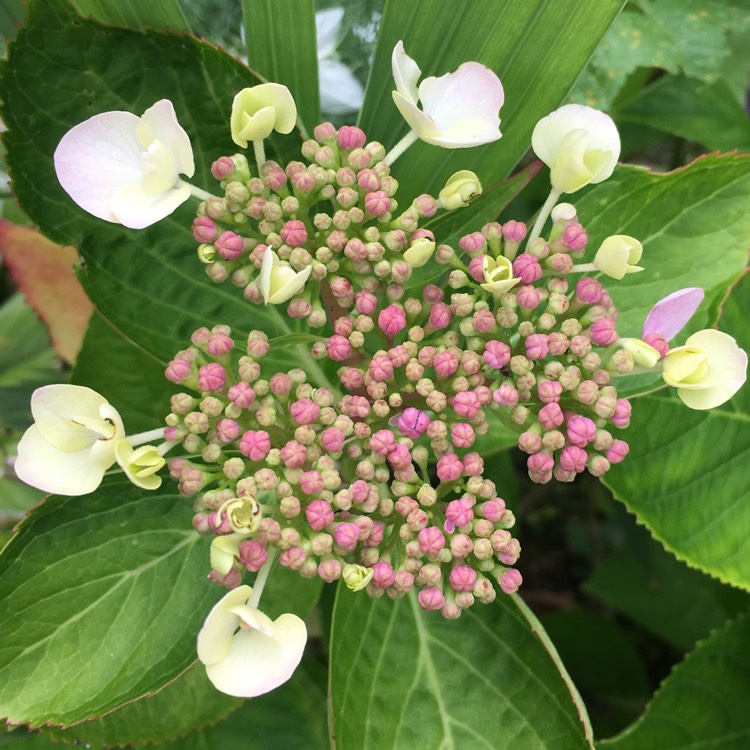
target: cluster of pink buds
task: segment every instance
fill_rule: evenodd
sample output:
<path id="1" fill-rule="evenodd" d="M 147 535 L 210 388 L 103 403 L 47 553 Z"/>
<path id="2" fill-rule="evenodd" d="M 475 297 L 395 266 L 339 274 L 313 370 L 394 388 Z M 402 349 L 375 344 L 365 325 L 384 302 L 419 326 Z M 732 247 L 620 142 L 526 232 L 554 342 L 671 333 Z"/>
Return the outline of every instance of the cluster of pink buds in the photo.
<path id="1" fill-rule="evenodd" d="M 329 582 L 342 578 L 351 588 L 366 588 L 370 595 L 397 598 L 416 588 L 421 606 L 455 618 L 476 600 L 487 604 L 495 598 L 494 579 L 507 594 L 517 591 L 522 577 L 514 567 L 521 547 L 508 531 L 515 522 L 492 481 L 483 478 L 483 461 L 477 452 L 453 450 L 472 446 L 474 428 L 482 424 L 480 405 L 467 397 L 463 405 L 454 403 L 463 390 L 451 397 L 455 414 L 463 414 L 462 422 L 433 419 L 417 407 L 394 408 L 394 402 L 357 393 L 358 385 L 338 398 L 330 388 L 313 388 L 300 368 L 264 377 L 263 360 L 270 348 L 266 335 L 255 330 L 248 338 L 246 353 L 236 359 L 235 343 L 227 326 L 196 330 L 190 348 L 177 354 L 166 369 L 167 378 L 195 392 L 174 395 L 164 436 L 181 443 L 188 456 L 171 459 L 168 466 L 182 493 L 194 498 L 196 530 L 213 536 L 211 578 L 230 588 L 240 584 L 243 570 L 257 571 L 266 563 L 270 546 L 280 549 L 279 562 L 306 577 L 319 576 Z M 412 341 L 398 348 L 397 368 L 405 368 L 417 346 Z M 391 361 L 386 353 L 373 358 L 373 371 Z M 433 474 L 429 444 L 439 454 Z M 363 393 L 373 384 L 387 382 L 368 377 Z"/>
<path id="2" fill-rule="evenodd" d="M 326 323 L 326 308 L 320 304 L 321 295 L 348 300 L 359 289 L 375 290 L 381 282 L 401 285 L 410 279 L 414 266 L 425 264 L 435 249 L 434 235 L 418 226 L 421 219 L 435 215 L 440 204 L 430 195 L 421 195 L 403 210 L 394 198 L 398 185 L 383 159 L 386 152 L 381 143 L 369 142 L 360 128 L 345 126 L 337 130 L 328 122 L 314 129 L 315 140 L 304 141 L 302 148 L 303 161 L 292 161 L 284 168 L 269 160 L 261 166 L 260 176 L 252 176 L 245 156 L 221 157 L 212 164 L 212 173 L 224 189 L 224 198 L 212 198 L 201 204 L 192 230 L 209 277 L 218 283 L 226 280 L 243 289 L 245 298 L 253 302 L 289 303 L 286 310 L 292 318 L 304 318 L 314 328 Z M 305 282 L 274 298 L 264 288 L 262 278 L 263 259 L 268 249 L 275 254 L 275 261 L 290 272 L 306 273 Z"/>

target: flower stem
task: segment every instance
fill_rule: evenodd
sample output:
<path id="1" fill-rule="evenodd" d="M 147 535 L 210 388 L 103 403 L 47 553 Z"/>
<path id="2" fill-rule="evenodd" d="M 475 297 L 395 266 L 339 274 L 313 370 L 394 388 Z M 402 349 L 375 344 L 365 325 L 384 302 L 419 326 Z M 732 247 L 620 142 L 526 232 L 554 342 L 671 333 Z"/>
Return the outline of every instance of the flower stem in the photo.
<path id="1" fill-rule="evenodd" d="M 253 144 L 254 153 L 259 175 L 261 175 L 261 167 L 266 161 L 265 151 L 264 146 L 264 142 L 261 138 L 260 140 L 255 140 L 252 142 Z"/>
<path id="2" fill-rule="evenodd" d="M 528 248 L 533 241 L 540 236 L 543 227 L 547 219 L 562 193 L 552 188 L 548 197 L 540 210 L 531 232 L 528 238 L 526 247 Z"/>
<path id="3" fill-rule="evenodd" d="M 247 602 L 248 607 L 257 608 L 275 558 L 277 549 L 273 546 L 269 550 L 267 559 L 258 574 L 250 597 Z"/>
<path id="4" fill-rule="evenodd" d="M 182 181 L 182 184 L 186 184 L 190 187 L 191 195 L 196 198 L 202 201 L 206 201 L 216 197 L 210 193 L 189 183 Z"/>
<path id="5" fill-rule="evenodd" d="M 163 439 L 164 435 L 164 428 L 163 427 L 140 433 L 127 437 L 128 442 L 134 447 L 159 439 Z"/>
<path id="6" fill-rule="evenodd" d="M 579 264 L 575 265 L 570 269 L 570 273 L 586 273 L 595 272 L 599 270 L 594 263 L 588 263 L 586 264 Z"/>
<path id="7" fill-rule="evenodd" d="M 414 143 L 418 140 L 419 137 L 416 131 L 412 129 L 391 149 L 389 150 L 384 159 L 384 163 L 390 166 Z"/>

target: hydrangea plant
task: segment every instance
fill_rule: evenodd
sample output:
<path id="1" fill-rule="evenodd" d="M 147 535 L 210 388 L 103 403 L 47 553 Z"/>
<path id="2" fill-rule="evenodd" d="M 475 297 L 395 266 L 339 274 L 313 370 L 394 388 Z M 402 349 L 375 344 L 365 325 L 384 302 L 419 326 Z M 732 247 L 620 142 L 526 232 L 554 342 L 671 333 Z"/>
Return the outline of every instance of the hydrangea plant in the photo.
<path id="1" fill-rule="evenodd" d="M 250 49 L 251 68 L 184 32 L 125 29 L 78 17 L 64 0 L 33 0 L 1 73 L 8 163 L 18 201 L 45 235 L 80 249 L 79 277 L 109 330 L 92 323 L 71 383 L 42 386 L 31 396 L 32 423 L 16 447 L 15 474 L 51 496 L 30 512 L 0 557 L 0 588 L 4 593 L 0 710 L 11 725 L 63 727 L 53 735 L 114 745 L 171 739 L 225 717 L 248 697 L 270 738 L 314 689 L 304 655 L 323 642 L 330 661 L 328 726 L 333 747 L 592 747 L 595 739 L 585 703 L 546 632 L 524 600 L 525 541 L 508 477 L 492 466 L 503 449 L 516 447 L 531 483 L 574 488 L 584 473 L 604 480 L 664 546 L 692 565 L 741 588 L 750 585 L 750 565 L 741 553 L 749 512 L 737 505 L 741 483 L 724 464 L 747 418 L 737 405 L 748 367 L 734 311 L 715 326 L 742 271 L 750 228 L 741 207 L 750 183 L 746 160 L 712 155 L 668 176 L 619 165 L 622 139 L 608 113 L 562 99 L 621 7 L 619 2 L 585 1 L 572 11 L 540 2 L 499 11 L 487 0 L 468 8 L 447 47 L 439 39 L 453 29 L 451 15 L 434 0 L 385 6 L 362 111 L 356 124 L 318 122 L 313 3 L 245 3 L 247 27 L 276 45 L 274 56 Z M 523 192 L 536 175 L 549 182 L 549 197 L 524 214 Z M 332 603 L 332 620 L 304 622 L 321 597 Z M 645 714 L 643 736 L 671 748 Z M 300 737 L 327 719 L 308 710 Z M 509 177 L 529 147 L 535 161 Z"/>

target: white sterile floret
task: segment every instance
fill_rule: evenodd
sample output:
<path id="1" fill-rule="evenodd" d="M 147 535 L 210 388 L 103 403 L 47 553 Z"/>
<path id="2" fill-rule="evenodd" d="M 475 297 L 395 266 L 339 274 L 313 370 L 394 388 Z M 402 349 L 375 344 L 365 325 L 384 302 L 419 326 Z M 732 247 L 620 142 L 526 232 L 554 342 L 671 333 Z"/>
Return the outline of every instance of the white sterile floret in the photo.
<path id="1" fill-rule="evenodd" d="M 265 304 L 280 304 L 287 301 L 303 289 L 312 270 L 312 265 L 308 266 L 301 271 L 297 272 L 290 266 L 281 262 L 277 254 L 268 247 L 264 254 L 260 273 L 257 284 Z"/>

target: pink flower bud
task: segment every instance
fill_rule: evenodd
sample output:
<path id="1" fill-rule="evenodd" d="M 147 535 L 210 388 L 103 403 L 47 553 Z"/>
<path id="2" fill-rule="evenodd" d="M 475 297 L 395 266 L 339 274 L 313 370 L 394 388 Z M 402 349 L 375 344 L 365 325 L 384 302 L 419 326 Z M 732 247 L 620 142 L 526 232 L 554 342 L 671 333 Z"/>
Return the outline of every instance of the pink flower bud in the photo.
<path id="1" fill-rule="evenodd" d="M 559 455 L 559 465 L 563 470 L 578 473 L 584 472 L 588 455 L 584 449 L 575 445 L 571 445 L 564 448 Z"/>
<path id="2" fill-rule="evenodd" d="M 375 587 L 381 589 L 386 589 L 393 585 L 395 581 L 395 574 L 391 565 L 387 562 L 383 561 L 379 561 L 372 566 L 373 576 L 370 583 Z"/>
<path id="3" fill-rule="evenodd" d="M 320 406 L 309 398 L 302 398 L 290 404 L 290 413 L 295 422 L 300 425 L 304 425 L 313 423 L 320 417 Z"/>
<path id="4" fill-rule="evenodd" d="M 458 423 L 451 426 L 451 441 L 456 448 L 469 448 L 475 442 L 475 433 L 473 428 L 468 423 Z"/>
<path id="5" fill-rule="evenodd" d="M 562 410 L 557 402 L 553 402 L 544 406 L 539 412 L 538 419 L 544 430 L 552 430 L 564 423 L 564 416 Z"/>
<path id="6" fill-rule="evenodd" d="M 414 199 L 414 206 L 420 217 L 428 218 L 434 216 L 438 207 L 436 199 L 427 194 L 423 194 Z"/>
<path id="7" fill-rule="evenodd" d="M 610 318 L 603 318 L 594 322 L 591 326 L 590 333 L 592 342 L 597 345 L 602 346 L 608 346 L 616 341 L 618 337 L 615 328 L 615 321 Z"/>
<path id="8" fill-rule="evenodd" d="M 343 522 L 337 525 L 334 534 L 335 543 L 341 548 L 347 551 L 353 550 L 357 545 L 359 538 L 359 529 L 357 525 L 353 523 Z"/>
<path id="9" fill-rule="evenodd" d="M 431 325 L 438 329 L 444 329 L 451 323 L 452 315 L 449 306 L 442 302 L 438 302 L 430 309 L 429 320 Z"/>
<path id="10" fill-rule="evenodd" d="M 235 420 L 226 418 L 218 421 L 215 428 L 217 438 L 223 443 L 229 443 L 235 440 L 239 436 L 241 428 Z"/>
<path id="11" fill-rule="evenodd" d="M 473 257 L 468 266 L 470 276 L 478 283 L 482 283 L 485 281 L 484 274 L 484 255 L 479 255 L 481 256 Z"/>
<path id="12" fill-rule="evenodd" d="M 598 280 L 588 277 L 583 277 L 577 282 L 575 292 L 579 301 L 585 304 L 598 304 L 602 298 L 603 288 Z"/>
<path id="13" fill-rule="evenodd" d="M 456 394 L 454 398 L 453 408 L 456 414 L 471 420 L 478 415 L 481 408 L 481 404 L 477 394 L 472 391 L 464 391 Z"/>
<path id="14" fill-rule="evenodd" d="M 668 343 L 660 333 L 654 332 L 653 333 L 649 333 L 644 336 L 643 341 L 655 349 L 659 353 L 660 357 L 665 357 L 669 349 Z"/>
<path id="15" fill-rule="evenodd" d="M 291 247 L 300 247 L 307 241 L 308 237 L 307 230 L 303 222 L 299 220 L 290 220 L 285 223 L 280 232 L 280 236 L 285 243 Z"/>
<path id="16" fill-rule="evenodd" d="M 449 575 L 449 580 L 451 588 L 456 591 L 463 592 L 469 592 L 473 591 L 477 578 L 477 574 L 474 569 L 466 565 L 453 567 Z"/>
<path id="17" fill-rule="evenodd" d="M 444 536 L 440 529 L 434 526 L 424 528 L 419 532 L 417 537 L 420 551 L 424 554 L 435 556 L 445 547 L 446 541 Z"/>
<path id="18" fill-rule="evenodd" d="M 540 360 L 545 358 L 549 354 L 548 342 L 548 338 L 546 334 L 530 334 L 525 340 L 526 356 L 532 360 Z"/>
<path id="19" fill-rule="evenodd" d="M 619 428 L 625 428 L 629 426 L 632 408 L 631 403 L 626 399 L 617 399 L 616 406 L 614 414 L 611 419 L 614 424 Z"/>
<path id="20" fill-rule="evenodd" d="M 366 140 L 365 134 L 360 128 L 353 126 L 343 126 L 338 130 L 337 141 L 340 148 L 346 150 L 351 150 L 364 147 Z"/>
<path id="21" fill-rule="evenodd" d="M 535 310 L 541 303 L 542 297 L 540 289 L 530 286 L 522 286 L 517 290 L 516 297 L 517 302 L 523 309 L 530 310 Z"/>
<path id="22" fill-rule="evenodd" d="M 470 234 L 462 236 L 459 240 L 459 248 L 470 255 L 473 255 L 482 251 L 483 251 L 486 246 L 486 240 L 484 236 L 481 232 L 474 232 Z"/>
<path id="23" fill-rule="evenodd" d="M 334 335 L 329 338 L 325 345 L 327 353 L 330 359 L 334 361 L 344 361 L 351 356 L 351 346 L 348 340 L 344 336 L 338 335 Z"/>
<path id="24" fill-rule="evenodd" d="M 364 206 L 367 213 L 377 217 L 383 216 L 389 212 L 391 208 L 391 200 L 385 192 L 381 190 L 377 190 L 366 194 L 364 201 Z"/>
<path id="25" fill-rule="evenodd" d="M 226 378 L 226 373 L 223 367 L 217 363 L 210 363 L 201 367 L 198 372 L 198 384 L 201 391 L 206 392 L 212 392 L 219 391 L 223 388 Z"/>
<path id="26" fill-rule="evenodd" d="M 412 460 L 410 452 L 407 446 L 402 444 L 397 444 L 393 450 L 388 453 L 387 458 L 390 464 L 396 469 L 405 468 L 411 466 Z"/>
<path id="27" fill-rule="evenodd" d="M 322 477 L 319 471 L 315 470 L 311 470 L 302 473 L 299 481 L 301 490 L 307 495 L 312 495 L 320 493 L 326 488 Z"/>
<path id="28" fill-rule="evenodd" d="M 513 262 L 513 276 L 520 278 L 523 284 L 531 284 L 542 277 L 543 271 L 537 258 L 529 254 L 525 253 L 518 256 Z"/>
<path id="29" fill-rule="evenodd" d="M 451 501 L 446 508 L 445 512 L 446 522 L 446 529 L 449 524 L 454 527 L 462 527 L 470 523 L 474 519 L 473 507 L 471 499 L 467 497 L 463 497 L 456 500 Z M 450 531 L 453 529 L 447 529 Z"/>
<path id="30" fill-rule="evenodd" d="M 233 175 L 235 170 L 235 165 L 231 158 L 226 156 L 222 156 L 211 164 L 211 172 L 213 177 L 218 180 L 223 180 L 227 179 Z"/>
<path id="31" fill-rule="evenodd" d="M 254 539 L 252 540 L 246 540 L 240 543 L 238 559 L 243 566 L 250 572 L 256 572 L 260 570 L 265 563 L 268 555 L 267 550 L 261 543 Z"/>
<path id="32" fill-rule="evenodd" d="M 451 482 L 457 480 L 463 474 L 463 464 L 461 460 L 456 454 L 448 453 L 438 459 L 437 466 L 437 474 L 440 480 L 444 482 Z"/>
<path id="33" fill-rule="evenodd" d="M 524 222 L 518 222 L 514 220 L 511 220 L 502 225 L 502 235 L 507 242 L 518 243 L 522 242 L 526 238 L 527 228 Z"/>
<path id="34" fill-rule="evenodd" d="M 554 467 L 554 458 L 547 453 L 541 452 L 530 456 L 527 460 L 527 465 L 532 481 L 535 475 L 543 476 L 551 473 Z"/>
<path id="35" fill-rule="evenodd" d="M 619 440 L 614 440 L 605 455 L 608 461 L 612 464 L 619 463 L 623 461 L 629 451 L 629 446 L 625 441 Z"/>
<path id="36" fill-rule="evenodd" d="M 498 580 L 498 582 L 503 592 L 509 595 L 516 593 L 522 584 L 523 580 L 521 573 L 517 570 L 513 568 L 509 568 L 502 573 Z"/>
<path id="37" fill-rule="evenodd" d="M 323 500 L 319 499 L 311 502 L 306 508 L 305 512 L 307 520 L 311 528 L 316 531 L 321 531 L 334 522 L 334 513 L 330 504 Z"/>
<path id="38" fill-rule="evenodd" d="M 387 355 L 380 355 L 374 357 L 371 361 L 369 367 L 369 373 L 371 378 L 377 382 L 384 382 L 393 377 L 394 372 L 393 363 Z"/>
<path id="39" fill-rule="evenodd" d="M 294 469 L 301 468 L 307 459 L 307 450 L 305 446 L 295 440 L 289 440 L 280 452 L 280 457 L 282 461 L 287 468 Z"/>
<path id="40" fill-rule="evenodd" d="M 191 373 L 191 366 L 190 362 L 182 358 L 175 358 L 170 362 L 165 371 L 165 377 L 170 381 L 179 384 L 181 383 L 189 377 Z"/>
<path id="41" fill-rule="evenodd" d="M 538 383 L 538 395 L 541 402 L 547 404 L 559 401 L 563 389 L 561 384 L 557 381 L 543 380 Z"/>
<path id="42" fill-rule="evenodd" d="M 406 327 L 406 317 L 403 309 L 395 305 L 390 305 L 379 313 L 378 320 L 378 325 L 383 332 L 391 339 L 398 333 Z"/>
<path id="43" fill-rule="evenodd" d="M 512 408 L 518 403 L 519 398 L 519 394 L 516 388 L 509 383 L 504 383 L 492 393 L 493 401 L 499 405 Z"/>
<path id="44" fill-rule="evenodd" d="M 506 510 L 506 505 L 504 499 L 496 497 L 484 503 L 480 507 L 481 513 L 485 518 L 494 523 L 496 523 L 502 519 Z"/>
<path id="45" fill-rule="evenodd" d="M 570 418 L 567 425 L 567 435 L 570 442 L 574 445 L 583 448 L 589 443 L 593 441 L 596 435 L 596 425 L 590 418 L 576 415 Z"/>
<path id="46" fill-rule="evenodd" d="M 212 356 L 220 357 L 228 353 L 234 346 L 233 340 L 224 332 L 211 333 L 206 345 L 207 352 Z"/>
<path id="47" fill-rule="evenodd" d="M 197 217 L 193 220 L 192 228 L 192 233 L 195 240 L 200 243 L 211 243 L 216 239 L 218 232 L 215 222 L 207 216 Z"/>
<path id="48" fill-rule="evenodd" d="M 429 587 L 421 590 L 418 595 L 418 601 L 421 607 L 426 611 L 430 611 L 442 609 L 445 604 L 445 598 L 440 588 L 434 587 Z"/>
<path id="49" fill-rule="evenodd" d="M 511 355 L 511 351 L 509 346 L 503 342 L 495 340 L 491 340 L 486 343 L 484 352 L 482 356 L 483 360 L 491 367 L 498 369 L 502 368 L 510 362 Z"/>
<path id="50" fill-rule="evenodd" d="M 240 236 L 230 231 L 225 231 L 216 240 L 215 245 L 220 256 L 226 260 L 231 260 L 237 258 L 242 254 L 244 247 L 244 241 Z"/>
<path id="51" fill-rule="evenodd" d="M 239 447 L 240 452 L 252 461 L 261 461 L 266 457 L 271 448 L 270 436 L 265 430 L 249 430 L 244 433 L 241 439 Z"/>
<path id="52" fill-rule="evenodd" d="M 576 251 L 583 250 L 586 246 L 588 242 L 588 237 L 584 227 L 575 221 L 564 228 L 562 235 L 562 242 L 572 251 Z"/>
<path id="53" fill-rule="evenodd" d="M 397 425 L 401 433 L 407 437 L 414 439 L 418 439 L 427 429 L 430 423 L 430 418 L 426 413 L 413 407 L 408 407 L 398 418 Z"/>

